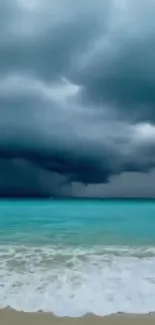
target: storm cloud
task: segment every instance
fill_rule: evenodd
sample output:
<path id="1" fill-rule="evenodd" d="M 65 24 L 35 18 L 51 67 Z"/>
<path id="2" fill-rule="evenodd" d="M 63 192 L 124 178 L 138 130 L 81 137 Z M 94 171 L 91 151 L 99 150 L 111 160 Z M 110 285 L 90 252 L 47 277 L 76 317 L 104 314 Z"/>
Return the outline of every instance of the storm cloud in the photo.
<path id="1" fill-rule="evenodd" d="M 140 184 L 145 177 L 151 181 L 150 174 L 155 167 L 155 65 L 154 61 L 155 49 L 155 0 L 149 0 L 107 0 L 86 1 L 62 0 L 18 0 L 12 1 L 1 0 L 0 5 L 0 196 L 41 196 L 45 197 L 54 196 L 122 196 L 125 187 L 127 196 L 133 195 L 131 180 Z M 147 191 L 140 190 L 141 186 L 134 187 L 134 196 L 147 196 Z M 148 192 L 155 196 L 155 186 L 150 186 Z"/>

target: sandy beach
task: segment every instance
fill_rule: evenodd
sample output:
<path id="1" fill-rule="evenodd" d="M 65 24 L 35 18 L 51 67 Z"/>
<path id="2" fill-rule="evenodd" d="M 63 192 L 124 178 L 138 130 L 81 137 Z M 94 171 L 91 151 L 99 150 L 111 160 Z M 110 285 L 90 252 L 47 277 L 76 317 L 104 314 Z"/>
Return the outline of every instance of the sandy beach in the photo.
<path id="1" fill-rule="evenodd" d="M 141 315 L 115 315 L 104 317 L 99 317 L 92 315 L 87 315 L 83 317 L 79 318 L 66 318 L 68 317 L 62 318 L 56 317 L 51 314 L 45 313 L 31 313 L 17 312 L 9 309 L 5 309 L 0 311 L 0 324 L 3 325 L 40 325 L 59 325 L 57 324 L 66 325 L 93 325 L 93 324 L 98 325 L 102 324 L 105 325 L 142 325 L 155 325 L 155 314 Z"/>

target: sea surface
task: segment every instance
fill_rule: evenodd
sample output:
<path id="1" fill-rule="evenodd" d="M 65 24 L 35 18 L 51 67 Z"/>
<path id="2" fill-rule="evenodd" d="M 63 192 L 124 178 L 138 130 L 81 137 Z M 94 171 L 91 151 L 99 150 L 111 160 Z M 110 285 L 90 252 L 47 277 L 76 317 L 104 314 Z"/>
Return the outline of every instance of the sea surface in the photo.
<path id="1" fill-rule="evenodd" d="M 0 308 L 9 307 L 19 310 L 28 311 L 48 311 L 60 316 L 81 316 L 87 313 L 93 313 L 97 315 L 106 315 L 119 312 L 130 313 L 146 313 L 155 311 L 155 201 L 151 200 L 46 200 L 5 201 L 0 201 Z"/>

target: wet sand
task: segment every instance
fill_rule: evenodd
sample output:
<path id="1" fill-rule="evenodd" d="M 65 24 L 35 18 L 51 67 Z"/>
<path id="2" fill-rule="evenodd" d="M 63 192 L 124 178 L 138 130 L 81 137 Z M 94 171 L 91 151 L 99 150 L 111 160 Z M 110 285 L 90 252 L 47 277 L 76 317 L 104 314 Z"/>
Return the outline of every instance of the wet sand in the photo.
<path id="1" fill-rule="evenodd" d="M 155 314 L 141 315 L 125 315 L 121 314 L 104 317 L 100 317 L 92 315 L 88 315 L 80 318 L 66 318 L 68 317 L 62 318 L 56 317 L 51 314 L 45 313 L 31 313 L 17 312 L 9 309 L 0 310 L 0 325 L 56 325 L 60 325 L 58 324 L 65 325 L 101 325 L 101 324 L 106 325 L 155 325 Z"/>

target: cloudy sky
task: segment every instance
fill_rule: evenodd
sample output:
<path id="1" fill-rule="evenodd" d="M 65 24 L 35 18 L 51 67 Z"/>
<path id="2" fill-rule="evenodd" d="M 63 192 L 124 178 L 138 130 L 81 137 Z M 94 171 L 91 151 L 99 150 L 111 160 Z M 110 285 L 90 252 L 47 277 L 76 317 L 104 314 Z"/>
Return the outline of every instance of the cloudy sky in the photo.
<path id="1" fill-rule="evenodd" d="M 155 196 L 155 18 L 155 0 L 29 0 L 0 0 L 0 196 L 81 196 L 108 197 L 112 196 L 143 197 Z"/>

